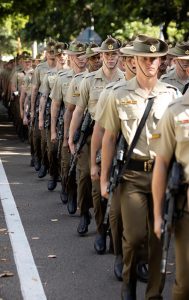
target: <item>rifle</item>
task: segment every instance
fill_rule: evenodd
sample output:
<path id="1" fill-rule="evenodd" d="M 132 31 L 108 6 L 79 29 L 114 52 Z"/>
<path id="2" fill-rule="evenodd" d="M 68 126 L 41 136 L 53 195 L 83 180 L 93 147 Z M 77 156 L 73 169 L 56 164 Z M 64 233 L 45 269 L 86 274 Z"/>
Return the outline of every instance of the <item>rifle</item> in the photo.
<path id="1" fill-rule="evenodd" d="M 80 136 L 78 141 L 76 145 L 76 150 L 74 154 L 75 155 L 72 155 L 70 163 L 70 168 L 68 174 L 68 180 L 71 176 L 71 175 L 75 168 L 77 160 L 77 158 L 81 150 L 86 142 L 86 141 L 88 137 L 92 132 L 92 131 L 94 124 L 94 119 L 93 121 L 89 112 L 86 112 L 81 128 Z"/>
<path id="2" fill-rule="evenodd" d="M 39 119 L 39 105 L 41 94 L 42 93 L 38 93 L 37 97 L 36 98 L 35 106 L 34 119 L 34 128 L 36 128 L 37 130 L 39 123 L 38 125 Z"/>
<path id="3" fill-rule="evenodd" d="M 63 118 L 65 110 L 65 108 L 63 104 L 60 109 L 60 110 L 57 122 L 57 138 L 58 142 L 57 151 L 57 159 L 59 159 L 60 155 L 61 147 L 63 139 L 64 127 L 64 122 Z"/>
<path id="4" fill-rule="evenodd" d="M 125 154 L 128 145 L 122 133 L 120 133 L 117 140 L 117 146 L 116 153 L 114 157 L 110 175 L 109 185 L 107 190 L 109 194 L 108 200 L 103 222 L 104 227 L 107 229 L 107 234 L 109 234 L 109 213 L 112 199 L 113 193 L 119 182 L 119 176 L 124 163 Z"/>
<path id="5" fill-rule="evenodd" d="M 46 132 L 46 138 L 48 141 L 48 130 L 50 125 L 51 113 L 50 115 L 51 103 L 51 99 L 48 97 L 46 104 L 44 116 L 44 128 Z"/>
<path id="6" fill-rule="evenodd" d="M 164 211 L 163 222 L 161 230 L 162 248 L 161 270 L 161 272 L 165 277 L 167 263 L 168 251 L 171 238 L 171 232 L 175 222 L 181 215 L 183 211 L 183 209 L 182 210 L 178 210 L 177 203 L 178 196 L 182 194 L 183 192 L 183 187 L 186 186 L 182 183 L 183 181 L 183 169 L 181 164 L 175 161 L 174 161 L 171 168 L 168 179 L 168 182 L 165 195 Z M 183 207 L 184 208 L 185 203 L 184 201 Z"/>

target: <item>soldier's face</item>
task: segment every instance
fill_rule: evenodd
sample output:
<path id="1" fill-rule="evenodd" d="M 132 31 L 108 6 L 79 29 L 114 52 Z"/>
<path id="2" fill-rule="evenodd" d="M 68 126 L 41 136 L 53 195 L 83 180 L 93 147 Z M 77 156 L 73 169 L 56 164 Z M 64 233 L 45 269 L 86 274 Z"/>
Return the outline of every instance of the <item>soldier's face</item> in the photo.
<path id="1" fill-rule="evenodd" d="M 87 59 L 85 58 L 81 58 L 80 55 L 74 55 L 73 57 L 72 55 L 72 60 L 73 62 L 77 67 L 83 69 L 81 68 L 85 68 L 87 61 Z"/>
<path id="2" fill-rule="evenodd" d="M 26 60 L 28 61 L 24 61 L 23 64 L 24 69 L 29 70 L 32 66 L 32 61 L 30 60 Z"/>
<path id="3" fill-rule="evenodd" d="M 46 54 L 47 61 L 48 60 L 55 60 L 55 58 L 54 51 L 48 51 Z"/>
<path id="4" fill-rule="evenodd" d="M 136 74 L 136 69 L 134 57 L 123 57 L 123 65 L 126 72 L 129 70 L 130 72 Z"/>
<path id="5" fill-rule="evenodd" d="M 145 75 L 147 77 L 152 77 L 156 76 L 160 65 L 161 61 L 160 57 L 143 57 L 137 56 L 139 57 L 135 57 L 136 73 L 138 74 Z"/>
<path id="6" fill-rule="evenodd" d="M 102 53 L 102 60 L 104 64 L 105 64 L 108 69 L 114 69 L 117 65 L 119 58 L 119 52 L 117 51 L 114 51 L 110 52 L 106 52 Z"/>
<path id="7" fill-rule="evenodd" d="M 176 59 L 174 60 L 177 67 L 178 68 L 184 70 L 182 71 L 186 71 L 186 70 L 189 66 L 189 60 L 185 59 Z"/>
<path id="8" fill-rule="evenodd" d="M 59 64 L 64 65 L 65 64 L 66 56 L 65 54 L 61 53 L 62 54 L 58 54 L 56 57 L 57 60 Z"/>
<path id="9" fill-rule="evenodd" d="M 88 63 L 91 67 L 91 69 L 95 71 L 99 69 L 102 65 L 102 60 L 101 62 L 100 54 L 96 54 L 98 55 L 93 56 L 88 59 Z"/>

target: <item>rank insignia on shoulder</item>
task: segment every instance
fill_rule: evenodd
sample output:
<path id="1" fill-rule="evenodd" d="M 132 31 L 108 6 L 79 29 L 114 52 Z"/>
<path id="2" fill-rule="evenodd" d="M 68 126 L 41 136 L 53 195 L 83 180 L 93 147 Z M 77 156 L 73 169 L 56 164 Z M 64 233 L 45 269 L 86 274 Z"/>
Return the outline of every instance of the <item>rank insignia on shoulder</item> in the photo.
<path id="1" fill-rule="evenodd" d="M 178 124 L 188 124 L 189 123 L 189 119 L 184 119 L 186 120 L 179 120 L 175 122 Z"/>
<path id="2" fill-rule="evenodd" d="M 152 134 L 151 139 L 159 139 L 161 136 L 161 134 Z"/>
<path id="3" fill-rule="evenodd" d="M 125 99 L 121 99 L 120 102 L 120 104 L 125 104 L 123 105 L 132 104 L 137 104 L 137 100 Z"/>

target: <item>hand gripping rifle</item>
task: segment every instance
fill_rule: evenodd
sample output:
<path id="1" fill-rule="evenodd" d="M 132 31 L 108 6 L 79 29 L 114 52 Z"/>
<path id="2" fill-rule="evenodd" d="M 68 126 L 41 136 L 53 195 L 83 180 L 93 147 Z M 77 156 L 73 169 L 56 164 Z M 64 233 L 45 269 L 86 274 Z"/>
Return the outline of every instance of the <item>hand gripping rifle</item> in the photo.
<path id="1" fill-rule="evenodd" d="M 161 272 L 165 277 L 167 263 L 168 251 L 171 238 L 171 232 L 176 219 L 177 219 L 182 216 L 183 209 L 178 210 L 177 203 L 177 201 L 179 197 L 179 195 L 183 194 L 184 189 L 185 185 L 181 182 L 183 182 L 183 169 L 181 164 L 175 161 L 174 161 L 172 165 L 172 167 L 169 174 L 167 187 L 165 196 L 164 211 L 163 221 L 161 233 L 162 233 L 161 237 L 162 241 L 162 251 L 161 268 Z M 184 209 L 185 202 L 184 200 L 183 207 Z"/>
<path id="2" fill-rule="evenodd" d="M 87 111 L 84 118 L 81 128 L 80 136 L 78 141 L 76 145 L 76 149 L 74 155 L 72 155 L 70 163 L 70 167 L 68 175 L 68 181 L 71 176 L 71 175 L 75 168 L 77 160 L 77 158 L 81 150 L 86 142 L 86 141 L 88 137 L 92 132 L 92 131 L 94 124 L 94 120 L 92 120 L 90 113 Z"/>
<path id="3" fill-rule="evenodd" d="M 106 210 L 105 212 L 103 224 L 106 229 L 107 229 L 107 234 L 109 234 L 109 214 L 112 198 L 114 191 L 117 186 L 119 182 L 119 176 L 124 163 L 125 153 L 128 145 L 122 133 L 120 133 L 118 137 L 116 153 L 114 157 L 110 175 L 110 177 L 108 189 L 109 196 L 108 198 Z"/>
<path id="4" fill-rule="evenodd" d="M 46 140 L 48 140 L 48 132 L 51 120 L 51 111 L 50 113 L 51 107 L 51 100 L 48 96 L 45 108 L 44 119 L 44 127 L 46 134 Z"/>

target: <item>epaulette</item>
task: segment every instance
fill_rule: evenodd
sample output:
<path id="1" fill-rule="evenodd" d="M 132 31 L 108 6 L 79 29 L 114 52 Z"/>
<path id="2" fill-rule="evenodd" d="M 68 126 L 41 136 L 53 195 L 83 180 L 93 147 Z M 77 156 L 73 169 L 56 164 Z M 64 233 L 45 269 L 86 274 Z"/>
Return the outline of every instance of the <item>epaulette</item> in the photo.
<path id="1" fill-rule="evenodd" d="M 169 77 L 167 73 L 163 74 L 160 78 L 160 80 L 165 79 L 163 78 L 168 78 Z"/>
<path id="2" fill-rule="evenodd" d="M 91 72 L 87 74 L 86 74 L 85 78 L 89 78 L 95 76 L 96 75 L 96 71 L 92 71 L 94 72 Z"/>
<path id="3" fill-rule="evenodd" d="M 84 76 L 82 75 L 86 72 L 82 72 L 77 74 L 73 77 L 76 78 L 82 76 Z"/>
<path id="4" fill-rule="evenodd" d="M 67 74 L 67 71 L 64 72 L 59 75 L 61 77 L 62 77 Z"/>
<path id="5" fill-rule="evenodd" d="M 121 87 L 126 87 L 126 86 L 128 82 L 128 80 L 127 82 L 124 78 L 123 80 L 121 80 L 117 83 L 114 85 L 112 89 L 115 90 Z"/>
<path id="6" fill-rule="evenodd" d="M 177 93 L 178 89 L 178 88 L 170 84 L 167 84 L 166 87 L 170 89 L 174 89 Z"/>
<path id="7" fill-rule="evenodd" d="M 105 89 L 108 90 L 112 88 L 116 83 L 117 85 L 117 80 L 116 82 L 112 82 L 106 85 Z"/>
<path id="8" fill-rule="evenodd" d="M 178 103 L 178 99 L 174 99 L 173 101 L 169 103 L 168 107 L 170 107 Z"/>

